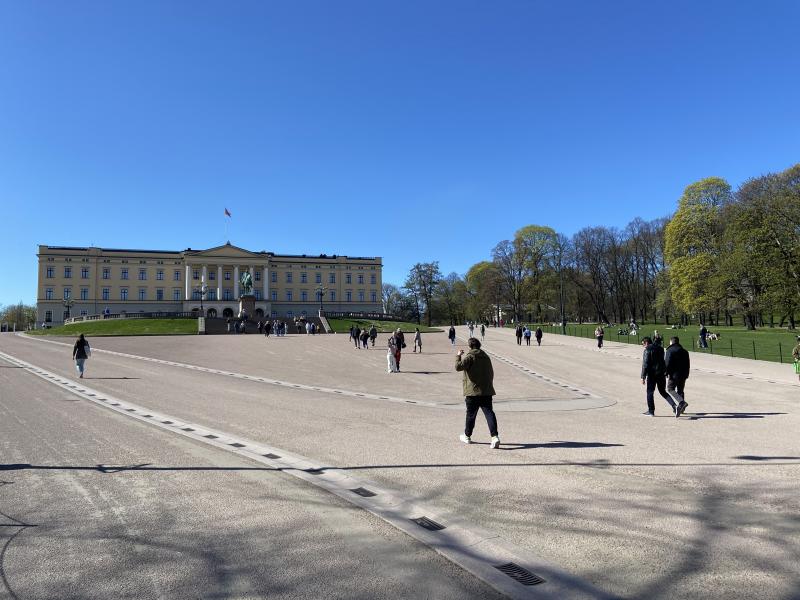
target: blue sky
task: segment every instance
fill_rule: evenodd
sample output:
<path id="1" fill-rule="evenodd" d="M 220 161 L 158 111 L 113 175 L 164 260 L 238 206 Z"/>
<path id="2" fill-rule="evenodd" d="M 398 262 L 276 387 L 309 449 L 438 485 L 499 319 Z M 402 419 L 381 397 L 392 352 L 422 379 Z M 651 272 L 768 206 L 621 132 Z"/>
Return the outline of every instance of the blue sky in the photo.
<path id="1" fill-rule="evenodd" d="M 540 1 L 307 1 L 292 2 L 48 1 L 0 3 L 0 198 L 5 224 L 0 241 L 0 303 L 35 302 L 37 244 L 163 249 L 208 248 L 226 241 L 256 251 L 383 256 L 385 282 L 401 284 L 413 263 L 438 259 L 442 271 L 464 273 L 473 263 L 489 258 L 492 247 L 526 224 L 544 224 L 569 235 L 588 225 L 624 226 L 635 217 L 650 219 L 670 214 L 685 185 L 707 176 L 722 176 L 735 185 L 750 177 L 785 169 L 800 160 L 800 3 L 793 1 L 548 2 Z M 233 213 L 225 235 L 225 206 Z"/>

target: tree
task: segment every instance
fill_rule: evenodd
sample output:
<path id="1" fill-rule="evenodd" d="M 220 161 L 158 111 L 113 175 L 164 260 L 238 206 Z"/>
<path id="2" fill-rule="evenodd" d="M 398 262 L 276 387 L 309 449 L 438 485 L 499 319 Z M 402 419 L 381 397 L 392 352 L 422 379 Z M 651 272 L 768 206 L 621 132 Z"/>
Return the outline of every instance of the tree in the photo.
<path id="1" fill-rule="evenodd" d="M 27 305 L 21 302 L 15 305 L 10 305 L 0 308 L 0 323 L 6 324 L 10 329 L 23 330 L 33 327 L 36 321 L 36 307 L 32 305 Z"/>
<path id="2" fill-rule="evenodd" d="M 503 279 L 496 266 L 493 262 L 483 261 L 471 266 L 464 278 L 469 306 L 466 312 L 482 321 L 488 321 L 493 317 L 499 319 L 499 314 L 494 312 L 499 309 L 502 297 Z"/>
<path id="3" fill-rule="evenodd" d="M 504 240 L 497 244 L 492 251 L 493 262 L 502 282 L 501 290 L 502 296 L 506 303 L 510 305 L 515 321 L 519 321 L 521 310 L 526 272 L 525 256 L 518 245 L 508 240 Z"/>
<path id="4" fill-rule="evenodd" d="M 435 289 L 441 279 L 441 274 L 438 261 L 427 263 L 416 263 L 411 269 L 404 285 L 404 287 L 416 296 L 417 300 L 417 304 L 419 308 L 424 308 L 427 325 L 431 326 L 432 321 L 431 304 Z"/>

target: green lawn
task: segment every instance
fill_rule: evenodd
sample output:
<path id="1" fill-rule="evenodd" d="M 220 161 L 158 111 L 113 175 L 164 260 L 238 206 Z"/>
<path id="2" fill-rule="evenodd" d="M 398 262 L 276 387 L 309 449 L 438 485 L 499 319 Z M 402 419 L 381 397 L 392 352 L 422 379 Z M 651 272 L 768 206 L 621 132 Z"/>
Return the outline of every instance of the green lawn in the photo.
<path id="1" fill-rule="evenodd" d="M 721 334 L 720 339 L 716 341 L 708 340 L 709 349 L 699 349 L 699 326 L 692 325 L 676 330 L 670 329 L 662 324 L 640 326 L 638 336 L 618 335 L 619 329 L 627 329 L 627 326 L 605 327 L 605 340 L 638 344 L 642 336 L 652 336 L 657 329 L 665 339 L 665 346 L 672 335 L 679 336 L 681 345 L 691 351 L 786 363 L 792 363 L 791 353 L 796 344 L 796 337 L 800 332 L 791 332 L 784 328 L 760 328 L 755 331 L 749 331 L 743 327 L 707 326 L 708 331 Z M 595 324 L 568 324 L 567 335 L 594 339 Z M 542 328 L 545 334 L 561 334 L 561 328 L 543 324 Z"/>
<path id="2" fill-rule="evenodd" d="M 352 325 L 358 325 L 359 329 L 369 328 L 374 324 L 379 333 L 389 333 L 400 327 L 403 332 L 414 332 L 415 328 L 419 326 L 420 332 L 441 332 L 443 329 L 435 328 L 429 328 L 424 325 L 418 325 L 415 323 L 388 321 L 374 321 L 366 319 L 335 319 L 329 318 L 328 322 L 333 330 L 338 333 L 349 333 L 349 330 Z"/>
<path id="3" fill-rule="evenodd" d="M 179 319 L 137 319 L 113 319 L 83 322 L 46 329 L 39 329 L 27 332 L 33 335 L 76 336 L 82 333 L 88 336 L 126 336 L 149 335 L 178 335 L 197 334 L 198 325 L 196 319 L 189 318 Z"/>

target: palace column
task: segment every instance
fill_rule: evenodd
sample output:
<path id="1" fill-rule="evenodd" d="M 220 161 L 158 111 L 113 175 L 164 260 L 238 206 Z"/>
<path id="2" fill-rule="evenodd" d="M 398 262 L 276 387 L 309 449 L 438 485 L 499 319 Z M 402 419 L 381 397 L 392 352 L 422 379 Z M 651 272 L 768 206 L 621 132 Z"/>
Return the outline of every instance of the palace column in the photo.
<path id="1" fill-rule="evenodd" d="M 191 267 L 188 263 L 185 268 L 185 300 L 188 301 L 190 300 L 190 287 Z"/>
<path id="2" fill-rule="evenodd" d="M 238 265 L 234 267 L 234 300 L 239 300 L 239 267 Z"/>
<path id="3" fill-rule="evenodd" d="M 218 264 L 217 273 L 217 301 L 222 300 L 222 288 L 221 290 L 222 282 L 222 266 Z"/>
<path id="4" fill-rule="evenodd" d="M 269 273 L 268 266 L 263 266 L 263 278 L 264 298 L 265 302 L 270 300 L 269 293 L 269 286 L 268 277 Z"/>

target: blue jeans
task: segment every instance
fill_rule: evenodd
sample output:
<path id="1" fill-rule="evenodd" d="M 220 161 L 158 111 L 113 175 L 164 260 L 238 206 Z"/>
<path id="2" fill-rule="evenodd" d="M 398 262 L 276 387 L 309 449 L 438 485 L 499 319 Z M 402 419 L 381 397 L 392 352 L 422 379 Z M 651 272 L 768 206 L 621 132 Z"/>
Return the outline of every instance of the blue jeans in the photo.
<path id="1" fill-rule="evenodd" d="M 76 358 L 76 367 L 79 374 L 83 375 L 84 372 L 84 368 L 86 359 L 84 358 Z"/>
<path id="2" fill-rule="evenodd" d="M 492 396 L 465 396 L 466 408 L 466 412 L 465 435 L 470 437 L 474 429 L 477 413 L 479 408 L 483 411 L 485 417 L 492 437 L 498 436 L 498 430 L 496 417 L 492 407 Z"/>

